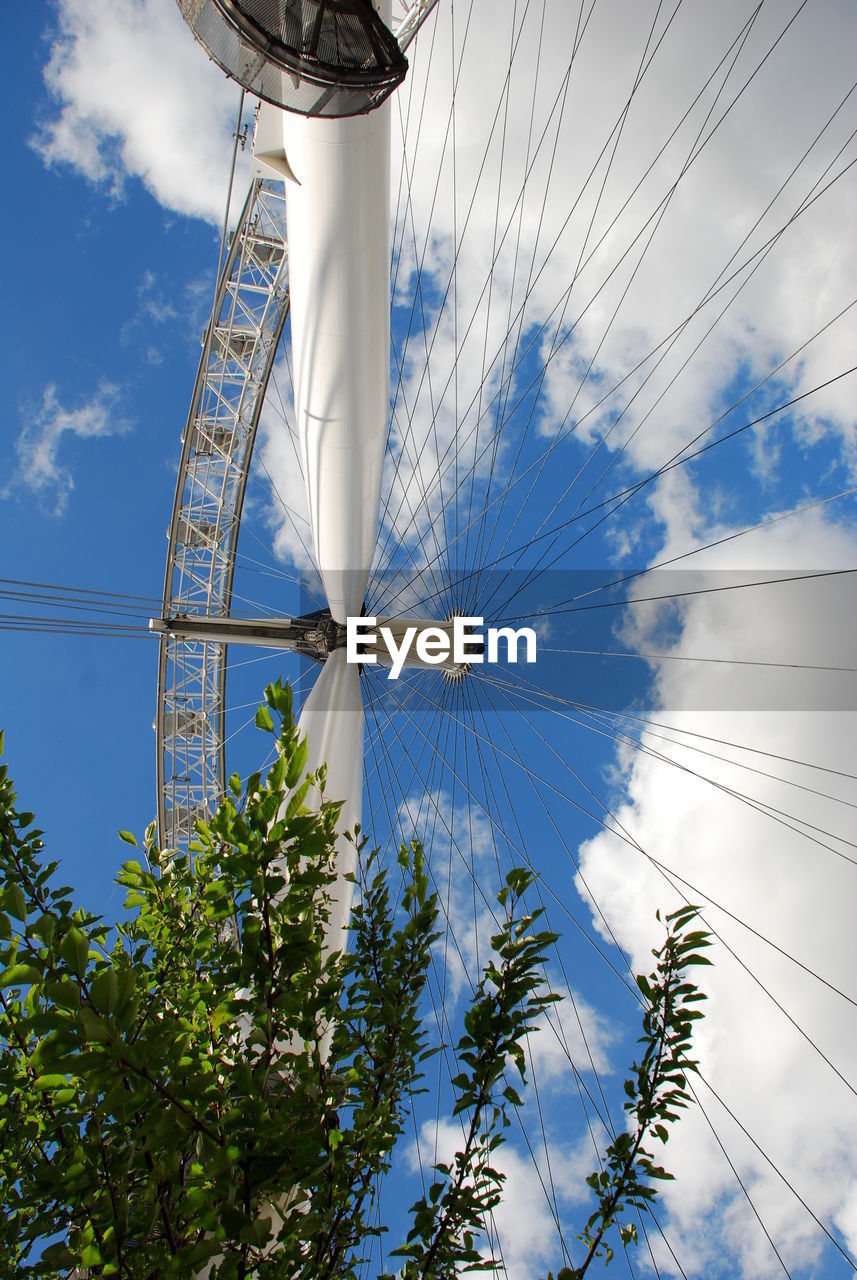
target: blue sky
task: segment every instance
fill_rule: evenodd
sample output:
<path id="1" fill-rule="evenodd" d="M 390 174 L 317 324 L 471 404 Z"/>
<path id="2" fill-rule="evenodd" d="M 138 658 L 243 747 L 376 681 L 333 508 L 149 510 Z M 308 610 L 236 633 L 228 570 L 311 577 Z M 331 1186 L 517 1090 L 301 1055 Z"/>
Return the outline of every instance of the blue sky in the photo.
<path id="1" fill-rule="evenodd" d="M 4 36 L 16 51 L 5 87 L 10 127 L 14 133 L 14 186 L 22 198 L 4 201 L 2 217 L 8 245 L 7 310 L 4 325 L 4 499 L 0 504 L 5 577 L 158 596 L 161 592 L 165 538 L 180 435 L 206 310 L 201 294 L 210 290 L 216 258 L 216 236 L 209 226 L 167 214 L 132 181 L 127 196 L 115 197 L 58 167 L 47 169 L 31 140 L 53 106 L 42 77 L 56 16 L 49 6 L 35 5 L 13 22 L 4 15 Z M 8 755 L 26 803 L 38 811 L 46 832 L 64 846 L 72 878 L 90 898 L 103 902 L 111 876 L 117 826 L 143 826 L 152 815 L 155 647 L 149 642 L 6 634 L 4 638 L 3 711 Z M 27 431 L 47 449 L 42 472 L 32 471 L 33 454 L 21 456 L 16 447 Z"/>
<path id="2" fill-rule="evenodd" d="M 857 1166 L 854 1155 L 854 832 L 854 675 L 822 676 L 796 667 L 854 667 L 854 593 L 850 576 L 792 589 L 751 588 L 627 610 L 606 630 L 550 609 L 580 589 L 574 571 L 629 572 L 712 547 L 677 565 L 720 575 L 689 587 L 856 566 L 854 385 L 855 246 L 853 14 L 845 4 L 698 7 L 598 5 L 588 19 L 569 75 L 577 14 L 547 4 L 545 38 L 535 8 L 496 19 L 441 3 L 414 49 L 407 92 L 394 112 L 395 355 L 401 363 L 387 483 L 397 564 L 421 562 L 471 520 L 481 539 L 466 552 L 495 575 L 481 584 L 487 602 L 510 561 L 534 571 L 555 560 L 541 600 L 543 643 L 565 661 L 557 703 L 495 689 L 455 698 L 409 677 L 388 712 L 372 699 L 366 804 L 379 832 L 417 826 L 448 871 L 455 940 L 447 973 L 451 1007 L 459 1007 L 485 919 L 457 853 L 469 849 L 488 888 L 491 861 L 525 851 L 538 865 L 567 943 L 560 956 L 607 1091 L 618 1085 L 633 1013 L 566 913 L 606 950 L 613 932 L 636 970 L 644 966 L 668 889 L 639 848 L 825 979 L 821 984 L 713 907 L 710 919 L 724 938 L 700 1051 L 709 1079 L 840 1242 L 857 1250 Z M 0 17 L 6 51 L 5 374 L 0 513 L 3 577 L 159 598 L 182 431 L 212 294 L 237 94 L 185 33 L 172 0 L 59 0 Z M 0 708 L 9 767 L 81 897 L 114 915 L 118 828 L 142 829 L 154 812 L 155 645 L 151 640 L 4 632 Z M 699 1116 L 669 1146 L 679 1177 L 663 1202 L 687 1275 L 775 1275 L 779 1266 Z M 272 399 L 260 432 L 236 589 L 278 613 L 294 598 L 284 577 L 302 555 L 270 486 L 300 513 L 303 493 Z M 852 1271 L 712 1101 L 712 1115 L 793 1275 L 840 1277 Z M 598 646 L 646 656 L 648 752 L 638 750 L 638 721 L 618 725 L 566 649 Z M 551 1136 L 559 1209 L 576 1222 L 575 1187 L 589 1166 L 559 1038 L 539 1036 L 538 1078 L 566 1120 Z M 518 1143 L 511 1146 L 506 1172 L 532 1232 L 500 1220 L 512 1276 L 545 1245 L 549 1224 Z M 704 431 L 703 445 L 795 399 L 795 405 L 658 479 L 599 525 L 598 504 L 649 476 Z M 250 703 L 275 669 L 266 661 L 236 672 L 230 697 Z M 452 54 L 463 61 L 454 117 L 449 108 Z M 449 493 L 477 459 L 457 515 Z M 783 676 L 734 663 L 797 663 Z M 788 1008 L 791 1024 L 761 992 L 760 981 Z M 582 1049 L 567 1002 L 566 1040 Z M 248 161 L 240 155 L 236 189 L 243 195 Z M 833 1076 L 807 1041 L 813 1040 L 836 1066 Z"/>

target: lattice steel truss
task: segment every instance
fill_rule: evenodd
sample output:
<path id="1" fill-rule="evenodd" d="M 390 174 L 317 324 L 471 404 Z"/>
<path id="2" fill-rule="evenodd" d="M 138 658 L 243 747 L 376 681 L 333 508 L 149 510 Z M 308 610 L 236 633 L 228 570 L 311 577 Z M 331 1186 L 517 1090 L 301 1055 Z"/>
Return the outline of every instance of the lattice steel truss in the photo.
<path id="1" fill-rule="evenodd" d="M 229 247 L 204 343 L 186 427 L 171 522 L 162 618 L 221 618 L 229 616 L 238 536 L 249 467 L 261 408 L 289 306 L 284 185 L 279 180 L 255 179 Z M 222 795 L 224 776 L 224 707 L 227 645 L 163 634 L 160 642 L 157 722 L 158 813 L 161 847 L 185 846 L 192 836 L 194 820 L 212 812 Z"/>
<path id="2" fill-rule="evenodd" d="M 394 13 L 393 22 L 393 30 L 400 48 L 404 52 L 415 37 L 420 28 L 436 5 L 438 0 L 398 0 L 398 9 L 405 12 Z"/>

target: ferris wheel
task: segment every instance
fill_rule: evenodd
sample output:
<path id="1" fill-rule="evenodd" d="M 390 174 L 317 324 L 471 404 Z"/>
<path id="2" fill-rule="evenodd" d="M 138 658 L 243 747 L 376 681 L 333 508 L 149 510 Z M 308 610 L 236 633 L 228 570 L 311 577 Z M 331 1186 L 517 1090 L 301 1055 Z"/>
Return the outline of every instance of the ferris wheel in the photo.
<path id="1" fill-rule="evenodd" d="M 805 441 L 840 414 L 857 283 L 853 252 L 818 280 L 811 307 L 756 344 L 753 335 L 797 298 L 822 225 L 844 228 L 853 205 L 854 109 L 844 59 L 830 59 L 826 94 L 774 165 L 764 148 L 806 106 L 789 72 L 810 58 L 800 5 L 773 13 L 736 2 L 703 20 L 690 49 L 681 3 L 629 16 L 622 5 L 369 3 L 284 0 L 278 7 L 251 0 L 178 0 L 207 52 L 257 98 L 249 190 L 227 247 L 187 418 L 169 538 L 159 660 L 158 801 L 162 844 L 184 845 L 221 798 L 266 661 L 298 687 L 312 765 L 328 763 L 328 794 L 345 800 L 343 821 L 385 848 L 418 834 L 426 848 L 446 927 L 433 978 L 438 1093 L 448 1092 L 455 1009 L 487 949 L 494 897 L 510 864 L 530 863 L 553 928 L 567 935 L 551 974 L 564 998 L 531 1065 L 540 1122 L 520 1132 L 509 1184 L 539 1187 L 538 1223 L 569 1258 L 570 1109 L 589 1136 L 611 1131 L 605 1049 L 612 1033 L 594 1009 L 607 986 L 633 1011 L 633 957 L 660 902 L 698 901 L 730 967 L 707 1052 L 730 1065 L 699 1100 L 721 1224 L 740 1221 L 749 1241 L 734 1247 L 747 1275 L 817 1263 L 848 1275 L 847 1194 L 818 1186 L 777 1129 L 777 1110 L 737 1111 L 729 1088 L 767 1057 L 764 1043 L 718 1057 L 716 1039 L 736 1034 L 735 1000 L 785 1042 L 782 1059 L 831 1096 L 829 1115 L 855 1115 L 854 992 L 845 959 L 854 937 L 837 927 L 818 954 L 794 940 L 790 874 L 811 913 L 830 900 L 854 904 L 854 749 L 801 756 L 788 723 L 815 709 L 854 708 L 854 659 L 839 615 L 848 563 L 790 565 L 794 544 L 726 578 L 722 547 L 793 521 L 805 534 L 830 503 L 854 501 L 829 460 L 777 506 L 751 510 L 750 493 L 772 480 L 748 475 L 742 440 L 762 450 L 781 421 Z M 536 666 L 412 658 L 401 672 L 347 661 L 346 621 L 364 616 L 396 632 L 451 633 L 454 616 L 536 630 L 542 655 Z M 800 577 L 793 609 L 822 630 L 801 654 L 752 646 L 752 616 L 707 611 L 720 595 L 767 610 L 771 592 Z M 686 1215 L 705 1200 L 694 1188 L 649 1230 L 639 1270 L 718 1275 Z M 740 824 L 748 840 L 713 867 L 704 852 L 679 862 L 650 841 L 655 813 L 670 851 L 722 810 L 725 838 Z M 688 476 L 727 513 L 676 540 L 673 510 Z M 485 1227 L 513 1277 L 529 1237 L 499 1221 Z M 739 136 L 746 140 L 734 194 L 709 210 Z M 608 747 L 631 776 L 631 799 L 603 776 Z M 444 1139 L 415 1123 L 417 1157 L 430 1165 Z M 838 1180 L 857 1179 L 851 1158 L 832 1140 Z M 593 83 L 585 60 L 609 36 L 610 52 Z M 814 1012 L 829 1005 L 838 1024 L 831 1044 Z M 769 1067 L 747 1096 L 776 1092 L 778 1077 Z M 828 859 L 807 890 L 804 861 Z M 343 892 L 335 927 L 344 929 L 350 902 Z M 342 872 L 352 870 L 353 846 L 342 842 Z M 657 557 L 644 548 L 666 526 Z M 635 605 L 620 635 L 614 620 Z M 595 971 L 587 993 L 576 974 Z"/>

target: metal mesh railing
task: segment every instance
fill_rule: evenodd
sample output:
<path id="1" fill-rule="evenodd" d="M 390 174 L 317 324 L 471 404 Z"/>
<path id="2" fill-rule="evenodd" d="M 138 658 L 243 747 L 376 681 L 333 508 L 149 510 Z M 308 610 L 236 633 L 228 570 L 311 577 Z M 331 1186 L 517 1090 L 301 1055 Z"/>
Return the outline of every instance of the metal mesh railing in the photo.
<path id="1" fill-rule="evenodd" d="M 210 56 L 248 91 L 285 109 L 312 116 L 346 116 L 366 113 L 381 104 L 406 76 L 407 62 L 395 38 L 367 0 L 177 0 L 183 16 Z"/>

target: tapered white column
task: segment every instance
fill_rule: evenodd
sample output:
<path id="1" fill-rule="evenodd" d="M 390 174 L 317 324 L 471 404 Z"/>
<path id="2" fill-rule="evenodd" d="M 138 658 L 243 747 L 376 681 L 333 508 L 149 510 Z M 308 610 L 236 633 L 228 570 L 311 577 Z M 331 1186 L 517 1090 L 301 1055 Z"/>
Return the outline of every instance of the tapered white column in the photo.
<path id="1" fill-rule="evenodd" d="M 323 763 L 327 765 L 326 798 L 344 802 L 338 824 L 337 863 L 338 879 L 333 888 L 331 912 L 327 935 L 329 945 L 336 950 L 346 946 L 346 928 L 350 913 L 353 886 L 342 878 L 355 870 L 356 847 L 343 836 L 361 822 L 362 772 L 364 720 L 358 667 L 347 663 L 345 649 L 336 649 L 328 657 L 302 709 L 299 719 L 299 731 L 308 738 L 308 769 L 315 770 Z"/>
<path id="2" fill-rule="evenodd" d="M 390 103 L 365 116 L 335 121 L 284 116 L 284 151 L 293 178 L 286 179 L 291 325 L 295 406 L 315 552 L 333 617 L 340 623 L 361 611 L 378 533 L 381 483 L 389 402 L 390 296 Z"/>
<path id="3" fill-rule="evenodd" d="M 365 116 L 348 119 L 311 119 L 284 113 L 263 103 L 257 123 L 255 161 L 285 179 L 292 358 L 296 418 L 315 556 L 333 619 L 341 623 L 361 613 L 378 533 L 381 483 L 389 405 L 390 292 L 390 103 Z M 362 784 L 363 716 L 358 667 L 347 664 L 344 650 L 330 654 L 302 711 L 299 727 L 308 737 L 310 768 L 327 763 L 327 796 L 345 802 L 338 829 L 349 830 L 359 821 Z M 338 851 L 339 881 L 328 934 L 331 946 L 344 946 L 352 889 L 341 877 L 354 869 L 354 848 L 340 836 Z M 384 22 L 391 23 L 391 0 L 375 3 Z"/>

